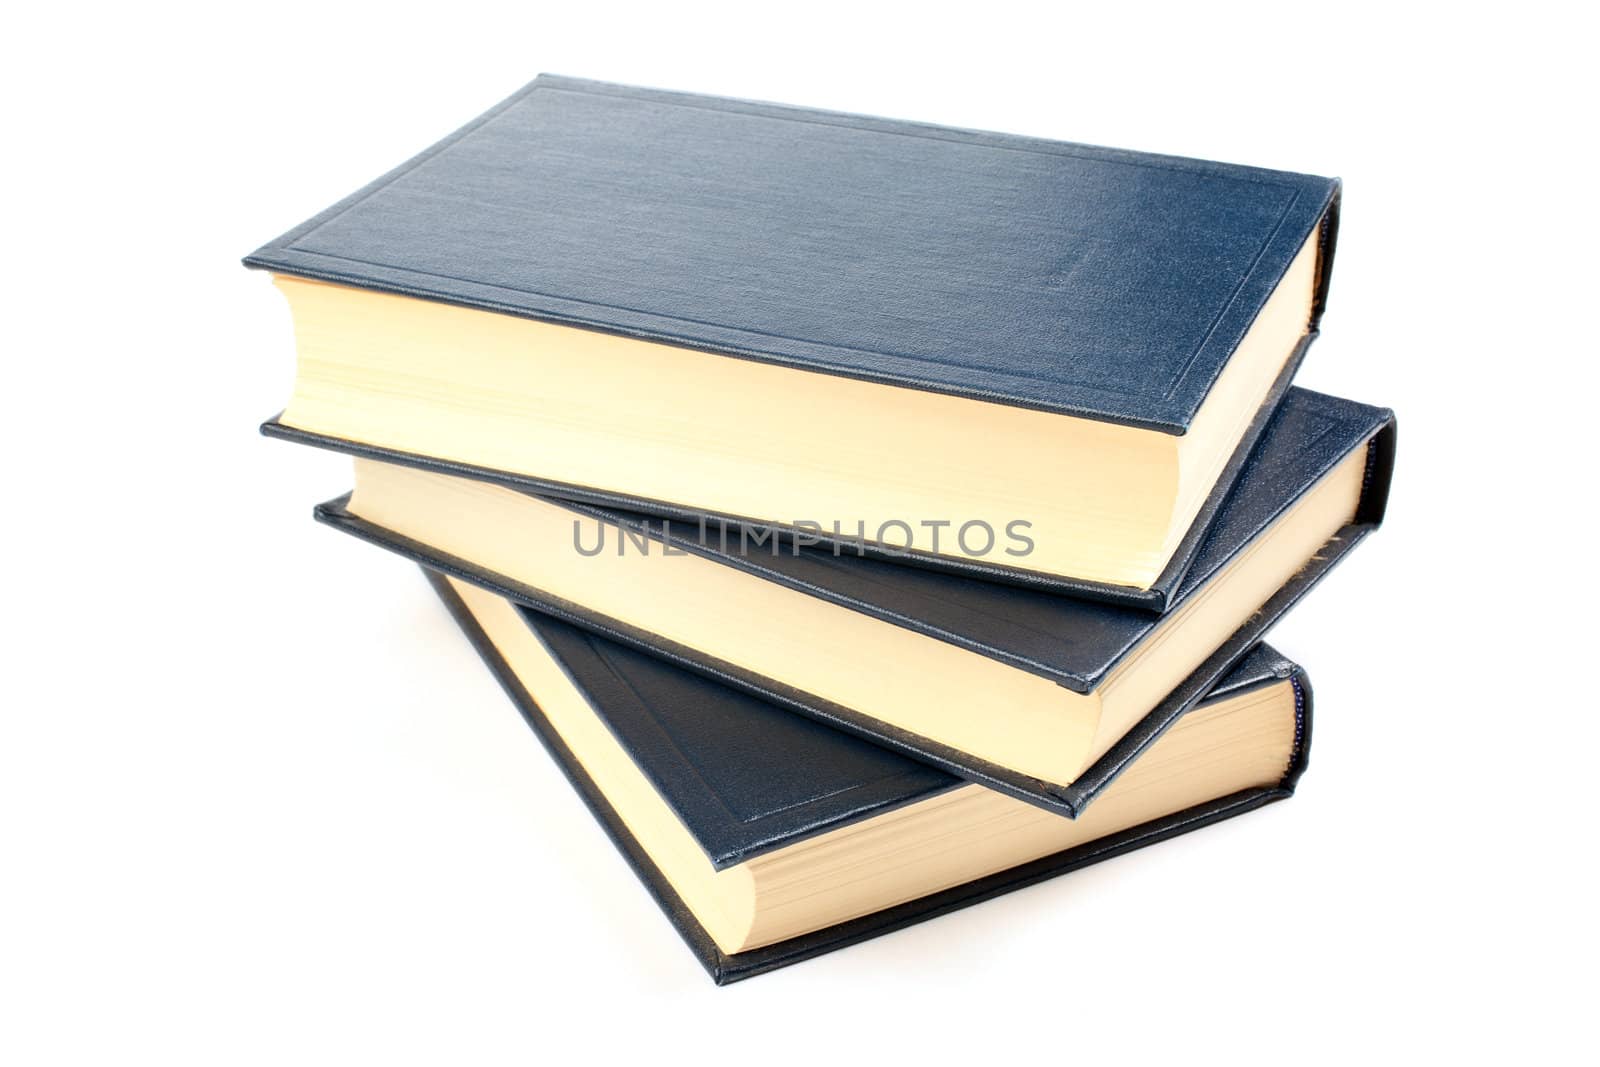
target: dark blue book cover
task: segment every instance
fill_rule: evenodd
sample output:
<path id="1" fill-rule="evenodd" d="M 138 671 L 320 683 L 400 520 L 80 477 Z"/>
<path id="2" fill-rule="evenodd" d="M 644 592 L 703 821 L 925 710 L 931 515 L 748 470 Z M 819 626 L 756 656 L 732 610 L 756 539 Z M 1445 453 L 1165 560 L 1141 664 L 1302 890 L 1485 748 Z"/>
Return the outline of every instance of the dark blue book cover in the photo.
<path id="1" fill-rule="evenodd" d="M 1069 781 L 1043 779 L 931 738 L 908 724 L 889 723 L 876 707 L 845 705 L 818 695 L 822 688 L 787 683 L 720 655 L 711 647 L 691 646 L 573 599 L 556 595 L 363 518 L 350 510 L 348 498 L 327 502 L 315 512 L 321 521 L 426 565 L 730 684 L 813 718 L 864 736 L 946 771 L 1063 813 L 1076 815 L 1246 652 L 1292 606 L 1372 531 L 1382 519 L 1393 460 L 1394 424 L 1389 411 L 1296 388 L 1284 404 L 1216 523 L 1179 598 L 1178 609 L 1205 595 L 1214 577 L 1261 542 L 1277 522 L 1332 471 L 1358 461 L 1365 467 L 1355 514 L 1231 634 L 1223 637 L 1170 693 L 1153 695 L 1148 711 L 1100 756 Z M 598 516 L 660 546 L 665 543 L 749 575 L 868 616 L 881 624 L 959 647 L 1076 692 L 1091 693 L 1141 646 L 1162 636 L 1166 617 L 1059 595 L 810 548 L 723 548 L 717 531 L 567 503 L 568 508 Z M 720 602 L 709 621 L 712 632 L 787 625 L 785 618 L 749 618 Z M 664 602 L 674 617 L 694 610 L 686 597 Z"/>
<path id="2" fill-rule="evenodd" d="M 983 411 L 1022 409 L 1140 429 L 1157 438 L 1214 440 L 1196 417 L 1280 284 L 1314 251 L 1310 305 L 1248 403 L 1179 491 L 1152 487 L 1134 507 L 1127 485 L 1071 483 L 1104 465 L 1064 444 L 1045 457 L 1005 445 L 976 465 L 1015 476 L 1048 460 L 1054 473 L 1021 489 L 985 496 L 990 479 L 976 478 L 972 512 L 1003 526 L 1024 496 L 1039 513 L 1041 550 L 1025 558 L 965 551 L 925 534 L 918 496 L 886 499 L 870 517 L 869 552 L 893 547 L 882 520 L 908 520 L 913 541 L 902 558 L 918 564 L 1166 611 L 1211 521 L 1317 330 L 1335 246 L 1339 185 L 1335 179 L 1002 134 L 543 76 L 466 127 L 245 259 L 253 268 L 827 375 L 981 402 Z M 883 461 L 884 448 L 824 445 L 871 416 L 834 421 L 819 412 L 784 453 L 809 450 L 828 489 L 779 490 L 785 465 L 745 445 L 743 474 L 682 483 L 707 457 L 688 451 L 670 479 L 652 470 L 655 452 L 630 453 L 624 469 L 586 480 L 551 459 L 493 462 L 470 447 L 417 439 L 405 418 L 380 441 L 331 419 L 295 421 L 295 405 L 266 431 L 339 448 L 372 448 L 399 462 L 450 461 L 459 473 L 661 514 L 710 515 L 799 526 L 845 519 L 853 495 L 832 489 Z M 944 484 L 957 456 L 974 457 L 1000 434 L 959 438 L 967 418 L 939 415 L 935 432 L 897 434 L 894 451 L 926 449 L 930 434 L 950 440 L 929 477 Z M 1085 555 L 1074 557 L 1082 524 L 1144 516 Z M 707 404 L 680 412 L 694 426 L 730 425 L 754 403 Z M 758 499 L 728 486 L 743 479 L 776 487 Z M 481 398 L 503 387 L 503 378 L 469 386 Z M 873 402 L 876 416 L 905 402 Z M 784 406 L 781 388 L 761 403 Z"/>
<path id="3" fill-rule="evenodd" d="M 1339 188 L 1333 179 L 1212 162 L 544 75 L 445 141 L 246 257 L 251 266 L 903 385 L 1182 433 L 1291 259 L 1324 218 Z M 746 209 L 718 209 L 719 198 Z"/>
<path id="4" fill-rule="evenodd" d="M 788 712 L 735 689 L 536 612 L 521 609 L 519 615 L 692 837 L 710 867 L 721 869 L 962 786 L 959 778 Z M 1302 669 L 1265 645 L 1255 647 L 1195 702 L 1200 708 L 1271 684 L 1293 686 L 1296 743 L 1278 782 L 1230 794 L 882 911 L 747 951 L 728 953 L 719 948 L 568 745 L 483 626 L 445 577 L 429 570 L 427 577 L 523 715 L 705 968 L 719 984 L 739 980 L 860 942 L 1259 807 L 1290 795 L 1308 762 L 1312 690 Z"/>

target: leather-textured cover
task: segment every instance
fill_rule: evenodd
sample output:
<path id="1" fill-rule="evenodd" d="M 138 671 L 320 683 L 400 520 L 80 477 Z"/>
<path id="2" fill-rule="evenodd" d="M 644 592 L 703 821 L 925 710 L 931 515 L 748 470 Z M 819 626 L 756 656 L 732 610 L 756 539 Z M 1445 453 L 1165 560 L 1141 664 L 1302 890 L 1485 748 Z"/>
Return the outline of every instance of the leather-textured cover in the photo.
<path id="1" fill-rule="evenodd" d="M 719 868 L 956 786 L 960 780 L 839 732 L 801 720 L 777 708 L 541 614 L 522 609 L 522 617 L 549 648 L 604 722 Z M 1303 670 L 1268 647 L 1258 646 L 1208 692 L 1203 703 L 1288 678 L 1296 688 L 1297 740 L 1290 765 L 1277 787 L 1243 791 L 988 877 L 772 946 L 730 956 L 718 949 L 606 800 L 443 577 L 428 570 L 430 581 L 501 684 L 713 979 L 721 985 L 832 951 L 1140 847 L 1288 796 L 1306 766 L 1310 741 L 1311 691 Z"/>
<path id="2" fill-rule="evenodd" d="M 957 775 L 1073 817 L 1218 679 L 1382 520 L 1393 463 L 1395 425 L 1390 411 L 1296 388 L 1286 400 L 1221 513 L 1178 597 L 1181 604 L 1250 543 L 1319 479 L 1355 449 L 1367 448 L 1369 475 L 1354 521 L 1346 526 L 1248 621 L 1116 745 L 1071 783 L 1043 781 L 871 718 L 864 709 L 841 706 L 590 610 L 367 522 L 347 510 L 345 497 L 319 506 L 315 516 L 329 525 L 623 643 L 632 645 L 834 726 L 854 732 Z M 808 549 L 756 557 L 717 552 L 715 530 L 702 542 L 698 527 L 672 528 L 676 545 L 771 580 L 1055 680 L 1074 691 L 1090 691 L 1161 621 L 1147 613 L 952 575 Z M 622 522 L 635 522 L 658 535 L 665 533 L 663 521 L 606 512 Z"/>
<path id="3" fill-rule="evenodd" d="M 1336 247 L 1340 188 L 1338 180 L 1037 139 L 544 76 L 443 141 L 245 258 L 246 265 L 829 373 L 1181 433 L 1306 237 L 1319 236 L 1319 274 L 1308 331 L 1156 582 L 1149 589 L 1033 572 L 1009 560 L 974 560 L 869 544 L 868 550 L 909 563 L 1164 612 L 1253 443 L 1317 332 Z M 747 519 L 459 463 L 453 473 L 657 514 Z M 361 443 L 294 432 L 270 420 L 262 431 L 358 452 Z M 428 464 L 428 457 L 371 449 L 391 461 Z"/>
<path id="4" fill-rule="evenodd" d="M 586 697 L 613 734 L 688 828 L 715 867 L 721 869 L 808 836 L 938 793 L 961 782 L 950 775 L 781 708 L 701 675 L 526 608 L 518 611 Z"/>
<path id="5" fill-rule="evenodd" d="M 1301 245 L 1320 230 L 1320 275 L 1313 320 L 1324 306 L 1336 223 L 1337 180 L 1219 163 L 544 75 L 443 141 L 248 256 L 245 265 L 845 376 L 1182 434 Z"/>

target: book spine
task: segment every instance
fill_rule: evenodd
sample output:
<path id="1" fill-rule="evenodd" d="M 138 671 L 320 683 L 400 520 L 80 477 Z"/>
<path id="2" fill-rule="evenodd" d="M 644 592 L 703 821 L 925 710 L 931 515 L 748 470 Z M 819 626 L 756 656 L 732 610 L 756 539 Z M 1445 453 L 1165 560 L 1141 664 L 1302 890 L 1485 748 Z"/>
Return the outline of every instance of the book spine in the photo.
<path id="1" fill-rule="evenodd" d="M 1320 329 L 1320 322 L 1326 306 L 1337 242 L 1340 214 L 1342 183 L 1335 179 L 1329 203 L 1319 224 L 1318 245 L 1317 276 L 1313 294 L 1312 310 L 1309 328 L 1313 333 Z"/>
<path id="2" fill-rule="evenodd" d="M 1397 442 L 1397 421 L 1391 415 L 1369 443 L 1366 468 L 1361 495 L 1355 516 L 1355 523 L 1375 526 L 1382 522 L 1387 506 L 1394 467 Z"/>
<path id="3" fill-rule="evenodd" d="M 1302 667 L 1293 665 L 1289 679 L 1294 689 L 1295 699 L 1295 739 L 1290 761 L 1279 787 L 1284 795 L 1291 795 L 1309 765 L 1309 752 L 1312 736 L 1313 708 L 1313 692 L 1309 677 Z"/>

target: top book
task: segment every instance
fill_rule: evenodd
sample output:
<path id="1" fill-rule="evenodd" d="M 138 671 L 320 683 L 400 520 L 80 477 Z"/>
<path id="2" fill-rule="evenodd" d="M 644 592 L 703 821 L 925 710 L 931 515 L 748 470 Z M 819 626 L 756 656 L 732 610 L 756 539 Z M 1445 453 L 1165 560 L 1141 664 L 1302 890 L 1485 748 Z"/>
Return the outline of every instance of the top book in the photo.
<path id="1" fill-rule="evenodd" d="M 1206 524 L 1317 328 L 1331 266 L 1339 187 L 1337 180 L 1021 137 L 544 76 L 425 152 L 245 258 L 248 266 L 270 270 L 292 305 L 300 360 L 293 397 L 278 423 L 336 446 L 568 496 L 661 513 L 738 519 L 882 554 L 1162 609 L 1187 567 Z"/>

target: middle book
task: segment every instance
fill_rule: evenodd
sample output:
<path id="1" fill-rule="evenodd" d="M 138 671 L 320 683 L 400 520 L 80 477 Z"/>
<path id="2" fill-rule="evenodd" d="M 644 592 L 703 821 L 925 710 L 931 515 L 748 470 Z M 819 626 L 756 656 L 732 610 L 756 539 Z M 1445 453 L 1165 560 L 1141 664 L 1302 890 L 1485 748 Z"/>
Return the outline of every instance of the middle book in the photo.
<path id="1" fill-rule="evenodd" d="M 1221 511 L 1165 616 L 853 555 L 835 546 L 807 546 L 741 527 L 666 520 L 523 493 L 494 483 L 358 458 L 354 493 L 318 507 L 321 521 L 538 609 L 704 673 L 967 778 L 1068 815 L 1075 815 L 1137 755 L 1183 713 L 1382 517 L 1393 453 L 1393 418 L 1384 410 L 1294 388 L 1276 415 Z"/>

